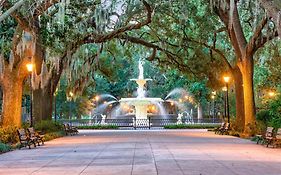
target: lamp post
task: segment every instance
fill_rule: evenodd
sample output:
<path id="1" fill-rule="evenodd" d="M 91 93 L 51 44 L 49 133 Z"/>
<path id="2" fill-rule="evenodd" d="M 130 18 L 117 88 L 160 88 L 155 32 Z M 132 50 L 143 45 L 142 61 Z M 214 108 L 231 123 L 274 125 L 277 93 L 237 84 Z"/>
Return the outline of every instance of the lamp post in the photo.
<path id="1" fill-rule="evenodd" d="M 229 87 L 228 88 L 229 84 L 228 86 L 230 79 L 230 78 L 231 77 L 227 76 L 222 77 L 224 78 L 224 80 L 226 87 L 226 104 L 227 118 L 229 124 L 230 122 L 229 107 L 229 99 L 228 95 Z"/>
<path id="2" fill-rule="evenodd" d="M 56 90 L 54 94 L 54 113 L 55 117 L 54 115 L 55 123 L 57 120 L 57 115 L 56 102 L 56 97 L 58 92 L 58 88 L 56 88 Z"/>
<path id="3" fill-rule="evenodd" d="M 215 107 L 215 103 L 216 91 L 213 91 L 211 97 L 211 98 L 213 101 L 213 122 L 214 124 L 215 114 L 216 114 Z"/>
<path id="4" fill-rule="evenodd" d="M 227 114 L 226 107 L 227 109 L 226 105 L 227 107 L 226 102 L 226 94 L 227 88 L 224 86 L 222 89 L 222 91 L 226 92 L 223 94 L 225 94 L 223 99 L 224 101 L 224 114 L 223 116 L 224 122 L 227 115 Z"/>
<path id="5" fill-rule="evenodd" d="M 30 124 L 31 128 L 33 126 L 33 122 L 32 109 L 32 102 L 33 98 L 32 87 L 32 74 L 34 66 L 32 63 L 28 63 L 26 66 L 29 73 L 30 73 L 29 77 L 30 75 Z"/>
<path id="6" fill-rule="evenodd" d="M 73 92 L 70 91 L 69 94 L 70 98 L 69 109 L 69 123 L 71 118 L 72 112 L 71 114 L 72 100 L 74 95 Z"/>

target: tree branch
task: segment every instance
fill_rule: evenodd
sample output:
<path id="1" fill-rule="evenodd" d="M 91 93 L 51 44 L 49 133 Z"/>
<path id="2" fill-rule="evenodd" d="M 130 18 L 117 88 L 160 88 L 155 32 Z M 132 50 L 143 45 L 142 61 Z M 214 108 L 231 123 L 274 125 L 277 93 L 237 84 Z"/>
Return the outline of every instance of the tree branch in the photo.
<path id="1" fill-rule="evenodd" d="M 232 29 L 233 27 L 236 37 L 237 42 L 238 40 L 238 45 L 240 49 L 241 53 L 244 49 L 245 50 L 247 43 L 242 27 L 239 17 L 238 9 L 237 6 L 237 2 L 235 2 L 233 16 L 233 24 Z"/>
<path id="2" fill-rule="evenodd" d="M 43 3 L 36 8 L 34 12 L 33 18 L 36 18 L 41 15 L 49 8 L 55 4 L 59 2 L 59 0 L 45 0 L 44 3 Z"/>
<path id="3" fill-rule="evenodd" d="M 281 34 L 281 19 L 280 21 L 281 15 L 281 11 L 280 7 L 278 8 L 279 7 L 275 4 L 278 3 L 273 0 L 259 0 L 259 1 L 263 7 L 263 8 L 267 10 L 266 11 L 269 17 L 270 16 L 272 18 L 276 26 L 276 28 L 278 31 L 279 37 Z"/>
<path id="4" fill-rule="evenodd" d="M 236 34 L 232 26 L 230 29 L 229 24 L 229 18 L 228 13 L 224 11 L 224 10 L 219 7 L 214 8 L 215 12 L 219 17 L 224 24 L 227 29 L 229 37 L 235 51 L 236 56 L 241 62 L 242 56 L 242 51 L 240 49 L 237 38 Z"/>
<path id="5" fill-rule="evenodd" d="M 232 69 L 232 66 L 229 62 L 226 57 L 221 50 L 218 49 L 213 46 L 211 46 L 203 42 L 198 41 L 191 39 L 187 39 L 190 41 L 198 44 L 201 45 L 205 46 L 205 47 L 210 49 L 217 53 L 223 60 L 223 61 L 229 69 Z"/>
<path id="6" fill-rule="evenodd" d="M 9 9 L 0 16 L 0 22 L 1 22 L 11 15 L 13 13 L 23 5 L 26 1 L 27 0 L 21 0 L 19 1 L 15 4 Z"/>
<path id="7" fill-rule="evenodd" d="M 145 21 L 137 23 L 138 24 L 133 24 L 123 27 L 120 28 L 108 34 L 103 35 L 95 33 L 93 33 L 86 38 L 85 41 L 87 43 L 99 43 L 107 41 L 113 38 L 119 34 L 122 33 L 136 29 L 140 29 L 142 27 L 151 23 L 152 19 L 152 9 L 150 5 L 144 0 L 142 0 L 145 7 L 147 11 L 147 17 Z"/>
<path id="8" fill-rule="evenodd" d="M 272 33 L 271 34 L 269 37 L 262 36 L 255 41 L 255 47 L 253 48 L 254 50 L 255 51 L 262 47 L 269 41 L 270 41 L 275 38 L 278 37 L 278 32 L 276 31 Z"/>
<path id="9" fill-rule="evenodd" d="M 261 45 L 257 45 L 256 42 L 258 39 L 259 38 L 262 36 L 262 31 L 267 23 L 268 21 L 267 17 L 266 16 L 264 17 L 263 18 L 257 28 L 254 32 L 253 36 L 250 39 L 249 43 L 247 45 L 247 51 L 252 52 L 254 52 L 252 51 L 259 49 L 257 48 L 262 46 Z"/>

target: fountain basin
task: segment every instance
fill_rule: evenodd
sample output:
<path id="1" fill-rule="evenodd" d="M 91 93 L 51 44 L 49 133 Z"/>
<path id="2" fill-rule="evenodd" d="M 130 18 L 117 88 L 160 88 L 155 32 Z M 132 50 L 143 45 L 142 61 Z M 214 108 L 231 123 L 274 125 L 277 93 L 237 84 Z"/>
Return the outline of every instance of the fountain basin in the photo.
<path id="1" fill-rule="evenodd" d="M 136 119 L 147 119 L 147 106 L 153 104 L 161 102 L 163 102 L 164 101 L 160 98 L 121 98 L 119 102 L 122 104 L 120 105 L 124 104 L 131 105 L 135 107 L 135 113 Z"/>

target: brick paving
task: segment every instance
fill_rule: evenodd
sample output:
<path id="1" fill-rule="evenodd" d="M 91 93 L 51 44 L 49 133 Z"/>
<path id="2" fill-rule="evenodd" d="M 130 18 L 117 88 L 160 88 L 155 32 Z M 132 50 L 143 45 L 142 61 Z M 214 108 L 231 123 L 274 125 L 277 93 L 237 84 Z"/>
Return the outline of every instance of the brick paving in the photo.
<path id="1" fill-rule="evenodd" d="M 281 149 L 277 149 L 267 148 L 245 139 L 241 139 L 230 136 L 215 135 L 214 133 L 203 130 L 144 130 L 130 131 L 118 130 L 114 131 L 110 130 L 104 131 L 82 130 L 78 136 L 69 136 L 53 140 L 48 142 L 43 146 L 37 147 L 34 149 L 25 149 L 17 150 L 0 155 L 0 175 L 23 175 L 28 174 L 37 175 L 41 174 L 48 175 L 76 175 L 80 174 L 85 175 L 177 175 L 272 175 L 281 175 Z"/>

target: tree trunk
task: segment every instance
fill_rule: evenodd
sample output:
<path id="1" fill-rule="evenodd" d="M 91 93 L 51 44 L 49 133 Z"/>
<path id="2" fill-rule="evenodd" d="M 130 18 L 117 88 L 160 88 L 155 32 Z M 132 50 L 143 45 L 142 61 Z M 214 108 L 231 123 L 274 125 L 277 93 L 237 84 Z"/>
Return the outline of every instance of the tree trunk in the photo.
<path id="1" fill-rule="evenodd" d="M 22 121 L 21 112 L 22 114 L 22 93 L 23 81 L 20 77 L 19 79 L 18 73 L 17 71 L 13 72 L 7 69 L 6 69 L 2 80 L 3 98 L 3 114 L 2 112 L 3 117 L 3 121 L 2 125 L 5 127 L 6 126 L 14 126 L 21 127 Z"/>
<path id="2" fill-rule="evenodd" d="M 51 120 L 52 118 L 52 111 L 53 105 L 52 107 L 53 101 L 53 94 L 52 90 L 51 83 L 47 83 L 49 84 L 43 88 L 35 89 L 33 92 L 33 104 L 34 108 L 33 109 L 33 113 L 35 117 L 35 121 L 38 122 L 42 120 Z"/>
<path id="3" fill-rule="evenodd" d="M 242 69 L 241 70 L 243 79 L 244 95 L 244 102 L 245 118 L 245 122 L 243 135 L 247 136 L 251 136 L 255 131 L 256 122 L 255 117 L 255 105 L 254 98 L 253 79 L 253 59 L 252 57 L 250 58 L 245 58 L 242 64 L 241 64 Z"/>
<path id="4" fill-rule="evenodd" d="M 243 133 L 245 120 L 244 107 L 244 102 L 243 85 L 243 81 L 241 72 L 239 68 L 239 67 L 236 66 L 233 70 L 232 72 L 234 80 L 235 85 L 235 89 L 236 107 L 236 126 L 238 127 L 235 129 Z"/>

